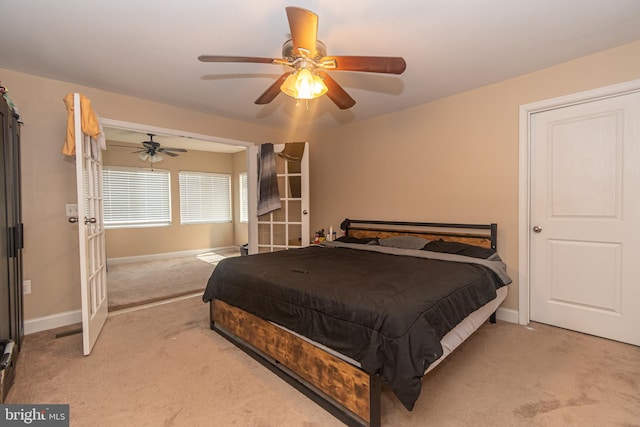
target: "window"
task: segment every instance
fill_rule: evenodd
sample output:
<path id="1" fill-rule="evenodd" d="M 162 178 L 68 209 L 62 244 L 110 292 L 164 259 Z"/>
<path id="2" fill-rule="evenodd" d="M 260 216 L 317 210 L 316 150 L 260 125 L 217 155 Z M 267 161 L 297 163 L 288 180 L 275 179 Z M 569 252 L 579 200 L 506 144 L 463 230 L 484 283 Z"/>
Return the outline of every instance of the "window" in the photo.
<path id="1" fill-rule="evenodd" d="M 228 174 L 222 174 L 198 172 L 188 172 L 183 171 L 179 172 L 181 224 L 211 223 L 222 222 L 231 222 L 231 176 Z"/>
<path id="2" fill-rule="evenodd" d="M 134 168 L 112 167 L 103 167 L 103 184 L 104 218 L 106 228 L 142 227 L 155 226 L 165 226 L 171 224 L 170 175 L 169 171 L 159 170 L 147 170 Z"/>
<path id="3" fill-rule="evenodd" d="M 240 222 L 248 222 L 248 191 L 247 187 L 248 183 L 247 178 L 247 174 L 248 173 L 244 172 L 239 174 L 240 188 Z"/>

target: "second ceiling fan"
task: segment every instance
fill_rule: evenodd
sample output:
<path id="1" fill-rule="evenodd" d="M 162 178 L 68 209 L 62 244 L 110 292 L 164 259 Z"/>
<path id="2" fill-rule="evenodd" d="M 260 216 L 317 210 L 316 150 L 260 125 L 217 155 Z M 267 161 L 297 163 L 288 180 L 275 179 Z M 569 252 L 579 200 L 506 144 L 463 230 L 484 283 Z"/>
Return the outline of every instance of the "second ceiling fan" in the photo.
<path id="1" fill-rule="evenodd" d="M 341 109 L 351 108 L 356 102 L 325 70 L 334 70 L 397 74 L 402 74 L 406 68 L 406 61 L 401 57 L 357 56 L 327 56 L 326 45 L 317 39 L 318 15 L 308 10 L 296 7 L 287 7 L 286 11 L 291 32 L 291 39 L 285 42 L 282 49 L 282 58 L 271 58 L 236 56 L 202 55 L 197 58 L 203 62 L 229 62 L 264 63 L 289 66 L 294 69 L 284 73 L 261 95 L 256 99 L 255 104 L 269 104 L 281 91 L 297 99 L 313 99 L 325 94 Z"/>
<path id="2" fill-rule="evenodd" d="M 147 133 L 150 139 L 142 142 L 143 148 L 133 152 L 138 153 L 141 160 L 148 160 L 152 163 L 157 162 L 162 160 L 162 156 L 159 154 L 166 154 L 172 157 L 176 157 L 177 156 L 176 152 L 182 152 L 186 154 L 187 150 L 182 148 L 166 147 L 162 147 L 160 143 L 152 139 L 156 134 Z"/>

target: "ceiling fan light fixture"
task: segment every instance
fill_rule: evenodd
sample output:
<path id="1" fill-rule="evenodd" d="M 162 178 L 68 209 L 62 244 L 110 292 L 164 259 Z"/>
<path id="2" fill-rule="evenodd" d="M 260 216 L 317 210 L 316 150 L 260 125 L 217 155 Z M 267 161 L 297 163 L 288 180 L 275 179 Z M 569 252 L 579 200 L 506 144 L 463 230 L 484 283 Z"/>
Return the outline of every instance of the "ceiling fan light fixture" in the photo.
<path id="1" fill-rule="evenodd" d="M 295 87 L 296 77 L 297 77 L 296 73 L 290 73 L 280 87 L 280 89 L 283 93 L 287 95 L 295 98 L 297 93 L 297 91 Z"/>
<path id="2" fill-rule="evenodd" d="M 154 163 L 162 161 L 164 158 L 162 155 L 158 154 L 152 154 L 154 155 L 150 155 L 149 158 L 150 163 Z"/>
<path id="3" fill-rule="evenodd" d="M 161 161 L 165 158 L 161 155 L 156 153 L 157 154 L 150 154 L 145 152 L 139 154 L 139 158 L 143 161 L 148 161 L 151 163 L 156 163 Z"/>
<path id="4" fill-rule="evenodd" d="M 325 94 L 328 90 L 327 86 L 319 76 L 313 73 L 307 68 L 302 68 L 295 73 L 291 73 L 280 87 L 281 91 L 287 95 L 297 99 L 315 99 Z"/>

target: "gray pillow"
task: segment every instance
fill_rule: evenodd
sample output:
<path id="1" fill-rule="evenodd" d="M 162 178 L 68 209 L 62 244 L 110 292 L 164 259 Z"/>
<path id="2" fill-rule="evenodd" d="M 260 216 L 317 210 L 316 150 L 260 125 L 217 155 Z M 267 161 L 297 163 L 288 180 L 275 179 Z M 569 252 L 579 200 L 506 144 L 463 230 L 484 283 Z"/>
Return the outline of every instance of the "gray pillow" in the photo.
<path id="1" fill-rule="evenodd" d="M 415 236 L 397 236 L 378 240 L 381 246 L 400 248 L 403 249 L 412 249 L 419 250 L 423 248 L 429 241 L 429 240 L 421 237 Z"/>

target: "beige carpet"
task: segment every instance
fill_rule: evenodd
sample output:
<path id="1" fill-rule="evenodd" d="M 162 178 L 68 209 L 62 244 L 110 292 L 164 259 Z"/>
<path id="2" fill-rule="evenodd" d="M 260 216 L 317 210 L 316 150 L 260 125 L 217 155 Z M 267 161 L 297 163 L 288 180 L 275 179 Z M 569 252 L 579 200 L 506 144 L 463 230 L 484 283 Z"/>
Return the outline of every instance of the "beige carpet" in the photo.
<path id="1" fill-rule="evenodd" d="M 107 275 L 109 312 L 120 309 L 195 292 L 203 291 L 210 276 L 218 261 L 228 256 L 237 256 L 241 254 L 235 248 L 231 250 L 222 250 L 214 252 L 208 252 L 197 255 L 123 264 L 109 265 Z"/>
<path id="2" fill-rule="evenodd" d="M 18 364 L 16 382 L 9 394 L 7 403 L 70 403 L 71 426 L 337 426 L 341 423 L 265 368 L 209 329 L 208 307 L 197 297 L 146 309 L 110 316 L 91 356 L 83 357 L 80 334 L 54 339 L 60 329 L 26 336 Z M 413 412 L 407 412 L 387 389 L 382 393 L 383 426 L 640 426 L 640 348 L 538 324 L 527 327 L 499 322 L 495 325 L 486 324 L 423 380 L 423 391 Z"/>

